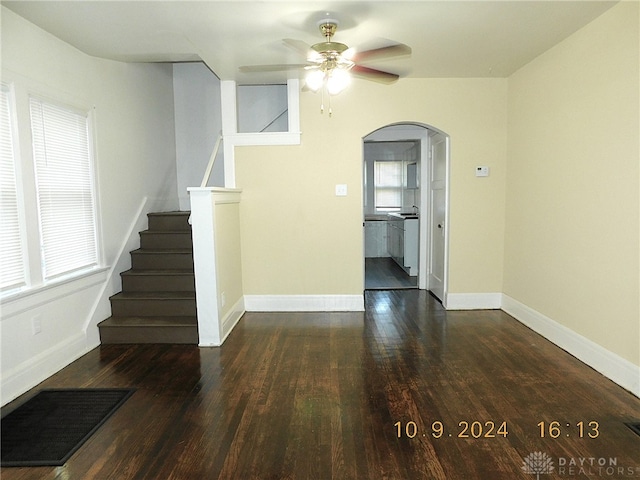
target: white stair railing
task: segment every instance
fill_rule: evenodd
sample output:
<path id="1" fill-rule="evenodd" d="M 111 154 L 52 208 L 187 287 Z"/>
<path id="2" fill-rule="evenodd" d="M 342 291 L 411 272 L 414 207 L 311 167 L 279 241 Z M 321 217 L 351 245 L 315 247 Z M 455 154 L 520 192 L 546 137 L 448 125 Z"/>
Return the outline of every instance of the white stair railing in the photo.
<path id="1" fill-rule="evenodd" d="M 218 152 L 223 139 L 222 131 L 220 131 L 216 141 L 207 166 L 200 185 L 200 188 L 205 188 L 209 181 Z M 190 214 L 188 221 L 189 225 L 192 225 L 192 215 Z"/>
<path id="2" fill-rule="evenodd" d="M 212 172 L 213 167 L 215 162 L 220 145 L 223 139 L 222 131 L 220 131 L 212 152 L 200 186 L 202 188 L 206 187 Z"/>

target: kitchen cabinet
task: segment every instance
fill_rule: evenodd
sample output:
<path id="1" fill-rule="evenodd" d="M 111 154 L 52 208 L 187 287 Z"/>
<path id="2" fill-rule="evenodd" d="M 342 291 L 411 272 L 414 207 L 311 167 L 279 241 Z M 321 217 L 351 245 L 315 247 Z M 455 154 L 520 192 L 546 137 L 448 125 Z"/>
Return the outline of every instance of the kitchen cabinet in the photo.
<path id="1" fill-rule="evenodd" d="M 365 220 L 365 257 L 368 258 L 388 257 L 388 243 L 387 238 L 388 232 L 386 220 Z"/>
<path id="2" fill-rule="evenodd" d="M 391 216 L 387 222 L 387 229 L 388 251 L 392 259 L 401 266 L 403 266 L 404 248 L 404 233 L 403 222 L 405 221 Z"/>
<path id="3" fill-rule="evenodd" d="M 393 260 L 411 276 L 416 276 L 418 273 L 419 221 L 416 215 L 389 214 L 387 224 L 387 235 L 389 254 Z"/>

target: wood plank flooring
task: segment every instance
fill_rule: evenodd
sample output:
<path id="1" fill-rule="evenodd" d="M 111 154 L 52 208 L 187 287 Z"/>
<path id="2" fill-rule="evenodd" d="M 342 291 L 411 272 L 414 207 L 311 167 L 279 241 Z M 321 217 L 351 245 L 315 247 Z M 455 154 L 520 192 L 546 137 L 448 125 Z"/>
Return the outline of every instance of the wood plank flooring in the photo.
<path id="1" fill-rule="evenodd" d="M 370 290 L 381 290 L 398 289 L 417 288 L 417 276 L 411 277 L 390 257 L 379 257 L 375 258 L 365 258 L 365 289 Z"/>
<path id="2" fill-rule="evenodd" d="M 42 387 L 137 387 L 137 391 L 63 467 L 5 468 L 0 473 L 3 480 L 78 479 L 406 479 L 536 479 L 538 475 L 524 471 L 525 459 L 536 451 L 549 458 L 554 468 L 550 474 L 538 469 L 540 479 L 640 478 L 640 438 L 622 423 L 640 419 L 640 400 L 500 311 L 447 312 L 426 292 L 417 290 L 367 291 L 365 313 L 247 313 L 221 348 L 202 348 L 186 345 L 106 345 L 94 350 L 2 410 L 3 416 Z M 501 422 L 506 422 L 507 436 L 500 434 Z M 545 436 L 541 438 L 539 422 L 545 422 Z M 579 438 L 579 422 L 583 422 L 583 438 Z"/>

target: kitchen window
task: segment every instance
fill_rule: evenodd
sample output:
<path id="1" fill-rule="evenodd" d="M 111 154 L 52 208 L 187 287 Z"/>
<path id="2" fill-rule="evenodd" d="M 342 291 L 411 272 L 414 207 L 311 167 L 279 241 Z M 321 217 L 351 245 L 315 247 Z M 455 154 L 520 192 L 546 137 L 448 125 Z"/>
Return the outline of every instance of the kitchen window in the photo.
<path id="1" fill-rule="evenodd" d="M 403 166 L 403 161 L 374 161 L 374 179 L 375 201 L 375 208 L 377 212 L 389 212 L 400 211 L 402 206 L 403 172 L 402 170 Z"/>

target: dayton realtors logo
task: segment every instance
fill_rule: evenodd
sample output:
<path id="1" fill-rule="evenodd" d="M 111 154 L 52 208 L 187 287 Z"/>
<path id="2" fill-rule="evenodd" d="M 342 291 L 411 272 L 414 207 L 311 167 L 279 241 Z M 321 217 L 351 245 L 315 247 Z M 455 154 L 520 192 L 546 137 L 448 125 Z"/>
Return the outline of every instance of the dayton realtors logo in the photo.
<path id="1" fill-rule="evenodd" d="M 640 466 L 636 467 L 623 466 L 618 464 L 618 459 L 614 457 L 610 458 L 581 457 L 577 458 L 571 457 L 561 457 L 557 458 L 557 469 L 554 463 L 554 459 L 545 453 L 541 452 L 533 452 L 524 458 L 522 468 L 525 473 L 536 475 L 536 480 L 540 480 L 540 475 L 550 474 L 556 472 L 558 476 L 565 476 L 569 477 L 578 476 L 601 477 L 605 478 L 640 477 Z"/>
<path id="2" fill-rule="evenodd" d="M 533 452 L 524 459 L 522 468 L 526 474 L 536 474 L 536 479 L 539 480 L 541 474 L 551 474 L 554 470 L 554 465 L 552 459 L 546 453 L 538 452 Z"/>

